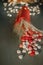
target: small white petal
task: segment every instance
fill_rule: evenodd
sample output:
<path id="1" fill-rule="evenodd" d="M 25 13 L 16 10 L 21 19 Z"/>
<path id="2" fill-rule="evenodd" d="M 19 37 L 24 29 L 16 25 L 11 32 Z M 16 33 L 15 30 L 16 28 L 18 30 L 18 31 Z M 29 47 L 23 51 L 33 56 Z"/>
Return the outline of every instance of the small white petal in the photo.
<path id="1" fill-rule="evenodd" d="M 23 45 L 23 48 L 26 49 L 26 45 Z"/>
<path id="2" fill-rule="evenodd" d="M 35 55 L 38 55 L 40 53 L 37 51 L 35 51 Z"/>
<path id="3" fill-rule="evenodd" d="M 39 9 L 39 8 L 38 4 L 36 7 Z"/>
<path id="4" fill-rule="evenodd" d="M 22 42 L 23 44 L 24 46 L 26 42 Z"/>
<path id="5" fill-rule="evenodd" d="M 19 55 L 18 57 L 19 59 L 23 59 L 23 55 Z"/>
<path id="6" fill-rule="evenodd" d="M 41 5 L 42 5 L 42 3 L 38 3 Z"/>
<path id="7" fill-rule="evenodd" d="M 39 42 L 41 42 L 41 39 L 38 39 Z"/>
<path id="8" fill-rule="evenodd" d="M 8 9 L 4 8 L 5 11 Z"/>
<path id="9" fill-rule="evenodd" d="M 31 11 L 32 11 L 32 9 L 28 9 Z"/>
<path id="10" fill-rule="evenodd" d="M 12 15 L 11 14 L 7 14 L 7 16 L 12 17 Z"/>
<path id="11" fill-rule="evenodd" d="M 38 39 L 35 39 L 35 41 L 38 41 Z"/>
<path id="12" fill-rule="evenodd" d="M 22 3 L 22 5 L 26 3 L 24 2 L 20 2 L 21 5 Z"/>
<path id="13" fill-rule="evenodd" d="M 36 9 L 33 9 L 33 13 L 35 10 Z"/>
<path id="14" fill-rule="evenodd" d="M 33 44 L 36 46 L 38 46 L 38 44 Z"/>
<path id="15" fill-rule="evenodd" d="M 17 8 L 16 9 L 20 7 L 16 6 L 13 8 Z"/>
<path id="16" fill-rule="evenodd" d="M 26 6 L 28 6 L 28 3 L 26 3 Z"/>
<path id="17" fill-rule="evenodd" d="M 40 14 L 40 12 L 37 12 L 37 14 Z"/>
<path id="18" fill-rule="evenodd" d="M 9 11 L 6 11 L 6 13 L 9 13 Z"/>
<path id="19" fill-rule="evenodd" d="M 39 12 L 40 12 L 39 8 L 38 11 Z"/>
<path id="20" fill-rule="evenodd" d="M 12 8 L 8 8 L 8 10 L 12 10 Z"/>
<path id="21" fill-rule="evenodd" d="M 26 51 L 28 51 L 28 48 L 26 48 Z"/>
<path id="22" fill-rule="evenodd" d="M 12 3 L 9 3 L 8 6 L 11 6 Z"/>
<path id="23" fill-rule="evenodd" d="M 7 3 L 3 3 L 4 7 L 8 6 L 7 5 Z"/>
<path id="24" fill-rule="evenodd" d="M 33 37 L 38 37 L 40 35 L 37 34 L 33 34 Z"/>
<path id="25" fill-rule="evenodd" d="M 17 2 L 13 2 L 12 4 L 13 8 L 14 6 L 16 3 Z"/>
<path id="26" fill-rule="evenodd" d="M 32 5 L 31 8 L 33 8 Z"/>
<path id="27" fill-rule="evenodd" d="M 17 2 L 17 0 L 13 0 L 12 6 L 14 6 Z"/>
<path id="28" fill-rule="evenodd" d="M 13 13 L 15 13 L 15 9 L 13 9 Z"/>
<path id="29" fill-rule="evenodd" d="M 34 50 L 36 50 L 38 49 L 34 47 Z"/>
<path id="30" fill-rule="evenodd" d="M 22 50 L 22 53 L 26 53 L 26 50 Z"/>
<path id="31" fill-rule="evenodd" d="M 28 41 L 25 42 L 27 46 L 29 43 Z"/>
<path id="32" fill-rule="evenodd" d="M 38 49 L 41 49 L 41 46 L 38 46 Z"/>
<path id="33" fill-rule="evenodd" d="M 17 54 L 20 54 L 22 52 L 19 50 L 17 50 Z"/>
<path id="34" fill-rule="evenodd" d="M 33 13 L 33 17 L 35 14 L 36 13 Z"/>
<path id="35" fill-rule="evenodd" d="M 36 8 L 35 6 L 33 9 L 33 13 L 36 9 Z"/>
<path id="36" fill-rule="evenodd" d="M 18 13 L 18 9 L 14 10 L 17 12 L 15 13 Z"/>
<path id="37" fill-rule="evenodd" d="M 10 10 L 11 14 L 13 11 L 14 10 Z"/>
<path id="38" fill-rule="evenodd" d="M 8 16 L 11 17 L 12 17 L 12 15 Z"/>

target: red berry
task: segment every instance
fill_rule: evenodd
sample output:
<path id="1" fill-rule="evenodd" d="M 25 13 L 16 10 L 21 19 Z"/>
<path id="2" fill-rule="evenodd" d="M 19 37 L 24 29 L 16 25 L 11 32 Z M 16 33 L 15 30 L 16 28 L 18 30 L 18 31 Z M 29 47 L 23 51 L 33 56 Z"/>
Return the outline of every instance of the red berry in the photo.
<path id="1" fill-rule="evenodd" d="M 33 56 L 35 55 L 35 51 L 33 49 L 32 52 L 28 55 Z"/>

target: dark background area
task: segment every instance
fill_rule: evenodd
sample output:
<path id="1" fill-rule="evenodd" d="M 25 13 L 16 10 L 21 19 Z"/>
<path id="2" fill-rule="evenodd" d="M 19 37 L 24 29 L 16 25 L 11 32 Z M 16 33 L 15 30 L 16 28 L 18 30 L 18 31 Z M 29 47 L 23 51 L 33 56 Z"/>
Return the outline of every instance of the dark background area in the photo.
<path id="1" fill-rule="evenodd" d="M 19 41 L 18 36 L 14 33 L 13 32 L 13 24 L 15 17 L 16 14 L 14 14 L 14 16 L 10 18 L 6 16 L 6 14 L 4 10 L 3 11 L 3 6 L 1 2 L 0 3 L 0 65 L 43 65 L 43 48 L 42 46 L 42 51 L 38 56 L 32 57 L 31 57 L 27 54 L 26 53 L 25 57 L 21 60 L 18 59 L 18 54 L 17 56 L 16 50 L 18 49 Z M 43 30 L 43 5 L 40 6 L 41 13 L 40 14 L 35 16 L 31 16 L 31 18 L 32 24 L 38 28 Z"/>

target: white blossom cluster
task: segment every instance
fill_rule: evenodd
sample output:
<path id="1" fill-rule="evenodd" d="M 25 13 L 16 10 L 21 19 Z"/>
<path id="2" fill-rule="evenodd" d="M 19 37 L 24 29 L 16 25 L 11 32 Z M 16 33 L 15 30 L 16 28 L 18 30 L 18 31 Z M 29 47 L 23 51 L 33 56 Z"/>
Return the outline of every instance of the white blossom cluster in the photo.
<path id="1" fill-rule="evenodd" d="M 7 3 L 3 3 L 4 7 L 4 10 L 7 14 L 7 16 L 12 17 L 14 13 L 18 13 L 18 9 L 19 11 L 21 9 L 23 4 L 20 5 L 22 6 L 16 6 L 18 5 L 13 6 L 12 4 Z M 33 16 L 37 14 L 40 14 L 40 10 L 39 5 L 33 6 L 29 6 L 29 4 L 27 4 L 25 5 L 29 7 L 28 8 L 30 11 L 30 15 L 34 15 Z M 12 15 L 12 13 L 13 13 L 13 14 Z"/>

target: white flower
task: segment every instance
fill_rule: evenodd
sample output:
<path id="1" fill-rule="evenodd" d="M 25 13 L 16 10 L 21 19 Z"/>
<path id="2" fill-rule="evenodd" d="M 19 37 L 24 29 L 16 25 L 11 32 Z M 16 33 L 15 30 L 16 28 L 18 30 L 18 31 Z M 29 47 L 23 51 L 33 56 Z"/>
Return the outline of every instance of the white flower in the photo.
<path id="1" fill-rule="evenodd" d="M 26 53 L 26 50 L 22 50 L 22 53 Z"/>
<path id="2" fill-rule="evenodd" d="M 38 46 L 38 49 L 41 49 L 41 46 Z"/>
<path id="3" fill-rule="evenodd" d="M 23 58 L 23 55 L 19 55 L 18 58 L 21 59 Z"/>
<path id="4" fill-rule="evenodd" d="M 40 53 L 37 51 L 35 51 L 35 55 L 38 55 Z"/>
<path id="5" fill-rule="evenodd" d="M 17 54 L 20 54 L 22 52 L 19 50 L 17 50 Z"/>
<path id="6" fill-rule="evenodd" d="M 8 6 L 7 5 L 7 3 L 3 3 L 4 7 Z"/>

